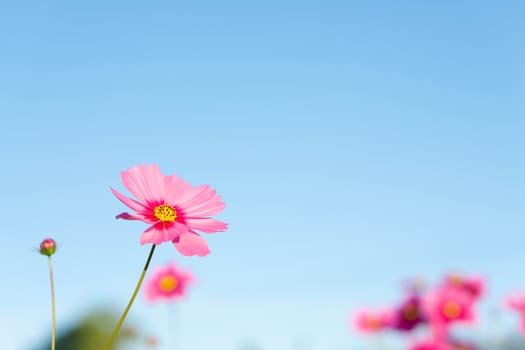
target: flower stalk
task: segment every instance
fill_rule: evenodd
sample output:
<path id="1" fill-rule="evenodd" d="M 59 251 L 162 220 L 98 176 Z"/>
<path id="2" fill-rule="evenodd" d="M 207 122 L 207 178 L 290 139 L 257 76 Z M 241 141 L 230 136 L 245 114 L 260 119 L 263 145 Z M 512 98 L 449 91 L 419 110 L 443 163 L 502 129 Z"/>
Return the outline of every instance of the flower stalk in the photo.
<path id="1" fill-rule="evenodd" d="M 51 350 L 55 350 L 56 336 L 56 316 L 55 297 L 54 282 L 53 273 L 53 269 L 51 255 L 48 256 L 49 265 L 50 279 L 51 289 L 52 311 L 52 333 L 51 346 Z"/>
<path id="2" fill-rule="evenodd" d="M 51 238 L 45 238 L 40 244 L 39 249 L 36 249 L 40 254 L 48 257 L 49 269 L 50 277 L 52 309 L 52 329 L 51 350 L 55 350 L 56 336 L 56 318 L 55 295 L 54 285 L 53 270 L 52 261 L 51 256 L 56 252 L 57 246 L 55 241 Z"/>
<path id="3" fill-rule="evenodd" d="M 139 291 L 147 271 L 154 252 L 157 245 L 153 244 L 141 275 L 137 284 L 130 300 L 125 310 L 121 316 L 119 321 L 113 332 L 109 341 L 104 350 L 109 350 L 113 344 L 117 336 L 132 305 Z"/>

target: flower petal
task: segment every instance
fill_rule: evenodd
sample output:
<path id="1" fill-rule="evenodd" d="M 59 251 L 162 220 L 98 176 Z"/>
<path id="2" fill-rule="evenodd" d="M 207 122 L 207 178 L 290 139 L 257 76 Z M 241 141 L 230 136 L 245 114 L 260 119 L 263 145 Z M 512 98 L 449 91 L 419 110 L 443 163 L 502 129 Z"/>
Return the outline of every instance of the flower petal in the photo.
<path id="1" fill-rule="evenodd" d="M 182 255 L 187 256 L 191 256 L 196 255 L 202 257 L 207 255 L 211 253 L 205 240 L 205 239 L 196 233 L 192 232 L 187 232 L 183 234 L 177 239 L 173 241 L 175 247 Z"/>
<path id="2" fill-rule="evenodd" d="M 153 224 L 157 221 L 152 220 L 146 216 L 141 214 L 132 214 L 125 212 L 122 213 L 116 216 L 116 219 L 133 220 L 139 220 L 149 224 Z"/>
<path id="3" fill-rule="evenodd" d="M 139 213 L 145 213 L 147 212 L 147 208 L 141 203 L 135 200 L 123 195 L 112 188 L 110 186 L 110 189 L 115 196 L 125 205 Z"/>
<path id="4" fill-rule="evenodd" d="M 135 166 L 125 171 L 121 172 L 121 176 L 123 184 L 136 198 L 145 203 L 152 203 L 156 204 L 163 203 L 165 183 L 164 177 L 157 165 L 153 164 L 149 166 L 143 164 L 139 166 Z"/>
<path id="5" fill-rule="evenodd" d="M 228 228 L 228 224 L 215 219 L 209 218 L 186 218 L 185 221 L 188 226 L 193 230 L 201 231 L 207 233 L 215 233 L 220 231 L 224 231 Z"/>
<path id="6" fill-rule="evenodd" d="M 194 187 L 191 191 L 187 191 L 184 196 L 180 198 L 177 204 L 183 208 L 189 208 L 206 202 L 215 196 L 216 192 L 215 190 L 211 189 L 209 185 L 201 185 L 203 186 Z"/>
<path id="7" fill-rule="evenodd" d="M 221 201 L 221 196 L 216 196 L 207 202 L 184 210 L 184 214 L 188 217 L 194 217 L 207 216 L 216 215 L 220 213 L 225 207 L 225 203 Z"/>
<path id="8" fill-rule="evenodd" d="M 188 188 L 179 198 L 178 197 L 175 204 L 179 207 L 184 208 L 189 208 L 188 203 L 190 203 L 196 199 L 203 197 L 201 196 L 206 196 L 209 192 L 210 188 L 209 185 L 200 185 L 202 186 L 192 187 Z"/>
<path id="9" fill-rule="evenodd" d="M 177 222 L 171 223 L 158 222 L 147 229 L 143 233 L 140 239 L 141 245 L 149 243 L 156 244 L 160 244 L 164 242 L 172 241 L 176 239 L 186 232 L 190 229 L 185 225 Z"/>
<path id="10" fill-rule="evenodd" d="M 171 175 L 169 176 L 165 176 L 165 200 L 167 204 L 174 205 L 177 203 L 177 199 L 181 197 L 181 196 L 192 188 L 191 184 L 178 177 L 175 175 Z"/>

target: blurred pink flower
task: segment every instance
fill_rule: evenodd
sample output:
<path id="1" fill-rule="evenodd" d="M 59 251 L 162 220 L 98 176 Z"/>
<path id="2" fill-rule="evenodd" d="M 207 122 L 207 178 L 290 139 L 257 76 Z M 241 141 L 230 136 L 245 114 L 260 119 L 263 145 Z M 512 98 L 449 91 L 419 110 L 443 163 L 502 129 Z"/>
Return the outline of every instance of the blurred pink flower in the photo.
<path id="1" fill-rule="evenodd" d="M 469 343 L 459 342 L 454 341 L 450 343 L 450 349 L 453 350 L 475 350 L 478 348 L 474 345 Z"/>
<path id="2" fill-rule="evenodd" d="M 521 293 L 517 294 L 510 295 L 506 300 L 506 306 L 521 313 L 525 313 L 525 294 Z"/>
<path id="3" fill-rule="evenodd" d="M 461 276 L 463 275 L 451 273 L 445 276 L 444 287 L 457 288 L 463 290 L 476 299 L 480 298 L 483 294 L 485 289 L 485 279 L 479 276 L 473 277 Z"/>
<path id="4" fill-rule="evenodd" d="M 408 350 L 474 350 L 476 349 L 473 345 L 465 343 L 453 342 L 448 342 L 444 340 L 443 341 L 439 340 L 430 340 L 414 344 Z"/>
<path id="5" fill-rule="evenodd" d="M 523 335 L 525 335 L 525 294 L 521 293 L 519 294 L 515 294 L 508 297 L 507 296 L 506 302 L 506 306 L 518 312 L 519 315 L 521 320 L 521 325 L 520 330 Z"/>
<path id="6" fill-rule="evenodd" d="M 153 270 L 151 277 L 148 280 L 145 285 L 145 296 L 148 301 L 153 301 L 158 299 L 169 300 L 177 300 L 185 296 L 187 286 L 195 280 L 189 272 L 177 268 L 175 264 L 171 263 L 163 267 L 159 267 Z"/>
<path id="7" fill-rule="evenodd" d="M 360 310 L 355 313 L 353 319 L 353 323 L 354 327 L 358 332 L 363 333 L 373 333 L 378 332 L 390 327 L 392 319 L 392 312 L 384 310 L 378 311 Z"/>
<path id="8" fill-rule="evenodd" d="M 394 310 L 393 314 L 391 327 L 396 330 L 401 331 L 407 332 L 412 330 L 420 324 L 424 322 L 425 318 L 423 312 L 419 295 L 410 295 L 398 308 Z"/>
<path id="9" fill-rule="evenodd" d="M 409 350 L 454 350 L 448 343 L 444 341 L 428 340 L 427 341 L 419 342 L 414 344 L 409 347 Z"/>
<path id="10" fill-rule="evenodd" d="M 440 325 L 447 325 L 453 322 L 475 322 L 474 305 L 474 299 L 466 292 L 460 289 L 454 288 L 446 288 L 440 288 L 430 293 L 425 297 L 424 304 L 425 312 L 429 319 L 429 322 L 437 324 L 436 325 L 438 329 Z"/>
<path id="11" fill-rule="evenodd" d="M 208 216 L 219 214 L 225 206 L 220 197 L 216 195 L 216 191 L 211 189 L 209 185 L 195 187 L 174 175 L 164 176 L 156 164 L 135 166 L 121 173 L 122 183 L 137 200 L 125 196 L 111 188 L 114 195 L 123 203 L 136 212 L 132 214 L 125 212 L 118 215 L 117 219 L 134 220 L 139 220 L 151 225 L 143 233 L 140 240 L 141 244 L 151 243 L 156 244 L 171 241 L 182 255 L 193 255 L 204 256 L 210 253 L 206 242 L 195 230 L 207 233 L 213 233 L 226 230 L 227 224 L 212 218 Z"/>

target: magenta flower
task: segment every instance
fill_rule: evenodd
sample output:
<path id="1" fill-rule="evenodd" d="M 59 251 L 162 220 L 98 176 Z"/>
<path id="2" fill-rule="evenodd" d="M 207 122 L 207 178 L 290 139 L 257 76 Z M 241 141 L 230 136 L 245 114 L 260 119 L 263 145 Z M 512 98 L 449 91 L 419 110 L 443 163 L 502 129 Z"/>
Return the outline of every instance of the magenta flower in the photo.
<path id="1" fill-rule="evenodd" d="M 137 200 L 125 196 L 111 188 L 114 195 L 124 204 L 136 212 L 134 213 L 121 213 L 116 218 L 121 219 L 142 221 L 150 225 L 144 232 L 140 239 L 140 244 L 160 244 L 165 242 L 172 241 L 178 251 L 183 255 L 189 256 L 193 255 L 204 256 L 210 253 L 206 242 L 196 231 L 207 233 L 214 233 L 227 230 L 227 224 L 209 217 L 218 214 L 224 209 L 225 204 L 221 201 L 221 197 L 216 195 L 216 191 L 211 189 L 209 185 L 204 185 L 195 187 L 174 175 L 164 176 L 156 164 L 135 166 L 121 173 L 122 183 Z"/>
<path id="2" fill-rule="evenodd" d="M 441 288 L 427 295 L 424 302 L 425 312 L 431 323 L 435 323 L 437 326 L 442 325 L 447 325 L 453 322 L 473 322 L 475 318 L 473 307 L 474 305 L 474 300 L 469 294 L 462 290 L 454 288 Z"/>
<path id="3" fill-rule="evenodd" d="M 520 317 L 521 321 L 520 331 L 522 335 L 525 335 L 525 294 L 516 294 L 508 297 L 506 301 L 506 306 L 513 310 L 517 311 Z"/>
<path id="4" fill-rule="evenodd" d="M 387 329 L 391 325 L 392 317 L 392 312 L 384 310 L 376 311 L 361 310 L 356 312 L 353 319 L 353 323 L 354 327 L 358 332 L 363 333 L 373 333 L 381 331 Z"/>
<path id="5" fill-rule="evenodd" d="M 145 285 L 145 296 L 148 301 L 152 301 L 160 299 L 163 300 L 176 300 L 181 299 L 185 295 L 187 287 L 190 284 L 194 281 L 193 276 L 188 272 L 180 269 L 173 263 L 165 266 L 156 268 Z"/>
<path id="6" fill-rule="evenodd" d="M 437 340 L 430 340 L 413 344 L 408 350 L 474 350 L 476 349 L 473 345 L 465 343 L 453 342 L 449 342 Z"/>
<path id="7" fill-rule="evenodd" d="M 451 343 L 450 341 L 450 346 L 451 350 L 475 350 L 478 348 L 474 345 L 469 343 L 452 341 Z"/>
<path id="8" fill-rule="evenodd" d="M 409 347 L 409 350 L 456 350 L 444 341 L 429 340 L 427 341 L 419 342 L 414 344 Z"/>
<path id="9" fill-rule="evenodd" d="M 485 289 L 485 278 L 478 276 L 474 277 L 470 277 L 462 276 L 458 274 L 450 274 L 445 277 L 444 287 L 448 287 L 462 289 L 476 299 L 480 298 L 483 294 Z"/>
<path id="10" fill-rule="evenodd" d="M 404 332 L 408 332 L 412 330 L 420 324 L 426 321 L 423 312 L 420 297 L 416 295 L 411 295 L 393 312 L 393 318 L 391 327 L 396 330 Z"/>

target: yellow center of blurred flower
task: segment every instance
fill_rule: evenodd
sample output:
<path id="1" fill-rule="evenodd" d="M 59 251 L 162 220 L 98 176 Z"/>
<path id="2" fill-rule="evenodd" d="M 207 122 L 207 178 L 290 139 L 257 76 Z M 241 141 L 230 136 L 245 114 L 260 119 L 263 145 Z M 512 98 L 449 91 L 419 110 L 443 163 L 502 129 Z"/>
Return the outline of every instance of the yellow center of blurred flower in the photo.
<path id="1" fill-rule="evenodd" d="M 379 329 L 381 326 L 381 322 L 378 318 L 374 317 L 368 317 L 366 321 L 367 328 L 372 330 Z"/>
<path id="2" fill-rule="evenodd" d="M 162 204 L 154 208 L 154 216 L 158 219 L 163 222 L 173 222 L 177 219 L 177 214 L 174 208 L 170 206 Z"/>
<path id="3" fill-rule="evenodd" d="M 176 278 L 172 276 L 165 276 L 160 279 L 159 284 L 159 288 L 164 292 L 171 292 L 175 290 L 177 288 L 178 282 Z"/>
<path id="4" fill-rule="evenodd" d="M 404 308 L 403 313 L 404 318 L 408 321 L 413 321 L 417 319 L 419 315 L 419 312 L 417 306 L 413 305 L 409 305 Z"/>
<path id="5" fill-rule="evenodd" d="M 461 308 L 459 304 L 455 302 L 451 301 L 449 301 L 444 304 L 442 312 L 449 319 L 453 319 L 457 318 L 460 314 L 461 312 Z"/>

